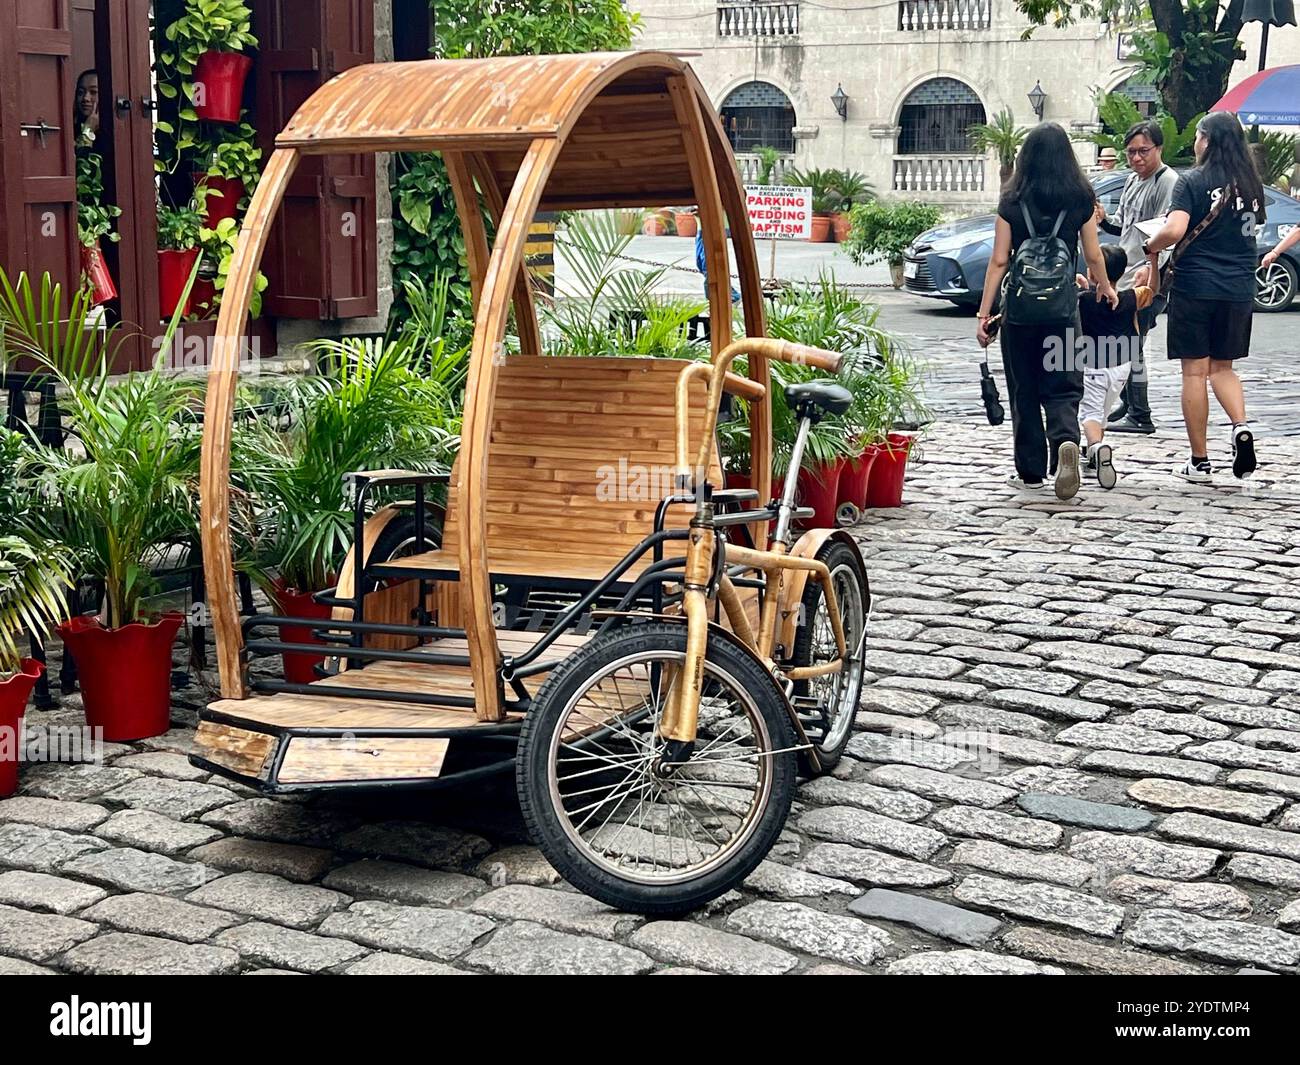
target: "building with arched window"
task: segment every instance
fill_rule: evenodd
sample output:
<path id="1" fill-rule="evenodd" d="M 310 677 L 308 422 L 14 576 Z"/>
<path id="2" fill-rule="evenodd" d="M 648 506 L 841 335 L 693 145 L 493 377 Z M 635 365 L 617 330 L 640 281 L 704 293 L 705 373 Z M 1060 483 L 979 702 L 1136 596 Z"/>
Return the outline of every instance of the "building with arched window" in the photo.
<path id="1" fill-rule="evenodd" d="M 731 90 L 722 101 L 719 110 L 726 132 L 734 151 L 742 153 L 751 152 L 762 146 L 769 146 L 785 153 L 793 153 L 794 146 L 795 109 L 789 97 L 779 88 L 768 82 L 756 80 L 741 85 Z"/>

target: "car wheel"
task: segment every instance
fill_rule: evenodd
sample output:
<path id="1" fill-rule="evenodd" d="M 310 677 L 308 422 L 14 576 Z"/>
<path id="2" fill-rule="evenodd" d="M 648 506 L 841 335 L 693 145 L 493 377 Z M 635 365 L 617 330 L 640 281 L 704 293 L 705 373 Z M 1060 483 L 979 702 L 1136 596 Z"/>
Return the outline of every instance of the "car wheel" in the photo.
<path id="1" fill-rule="evenodd" d="M 1269 266 L 1260 265 L 1256 272 L 1257 286 L 1254 302 L 1256 310 L 1264 312 L 1278 312 L 1287 310 L 1295 300 L 1297 292 L 1297 271 L 1294 265 L 1283 256 Z"/>

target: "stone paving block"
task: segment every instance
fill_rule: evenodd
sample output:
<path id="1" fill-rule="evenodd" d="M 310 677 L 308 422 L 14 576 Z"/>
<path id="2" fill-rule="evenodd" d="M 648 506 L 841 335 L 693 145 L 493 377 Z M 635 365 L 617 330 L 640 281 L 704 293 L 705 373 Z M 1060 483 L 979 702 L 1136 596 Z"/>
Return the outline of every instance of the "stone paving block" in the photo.
<path id="1" fill-rule="evenodd" d="M 337 837 L 357 824 L 357 818 L 344 816 L 307 803 L 288 803 L 270 798 L 251 798 L 218 808 L 202 816 L 202 823 L 216 826 L 238 836 L 319 847 L 331 847 Z"/>
<path id="2" fill-rule="evenodd" d="M 16 822 L 74 833 L 85 832 L 106 819 L 110 811 L 101 805 L 81 802 L 58 801 L 53 799 L 20 795 L 0 801 L 0 823 Z"/>
<path id="3" fill-rule="evenodd" d="M 1185 734 L 1201 740 L 1217 740 L 1229 737 L 1232 731 L 1227 725 L 1199 715 L 1184 712 L 1172 713 L 1152 708 L 1138 709 L 1131 714 L 1119 716 L 1113 719 L 1114 724 L 1132 726 L 1159 731 Z"/>
<path id="4" fill-rule="evenodd" d="M 1167 843 L 1141 836 L 1089 831 L 1075 834 L 1068 846 L 1070 856 L 1092 863 L 1112 873 L 1126 870 L 1157 877 L 1188 880 L 1206 876 L 1212 872 L 1221 856 L 1220 850 Z"/>
<path id="5" fill-rule="evenodd" d="M 181 862 L 165 856 L 127 847 L 122 847 L 85 854 L 62 864 L 62 872 L 111 886 L 123 891 L 139 891 L 159 893 L 173 893 L 198 887 L 217 874 L 198 863 Z"/>
<path id="6" fill-rule="evenodd" d="M 210 776 L 207 772 L 190 764 L 186 756 L 178 753 L 166 751 L 147 751 L 125 755 L 114 760 L 113 766 L 134 769 L 147 774 L 168 777 L 173 779 L 189 781 L 204 781 Z"/>
<path id="7" fill-rule="evenodd" d="M 784 950 L 743 936 L 687 921 L 656 921 L 643 926 L 629 939 L 628 945 L 664 962 L 735 975 L 777 975 L 788 972 L 798 964 L 798 957 Z"/>
<path id="8" fill-rule="evenodd" d="M 10 956 L 29 961 L 40 962 L 51 959 L 99 932 L 98 926 L 87 921 L 55 914 L 39 913 L 0 904 L 0 956 Z"/>
<path id="9" fill-rule="evenodd" d="M 385 822 L 361 826 L 338 840 L 340 848 L 367 856 L 408 862 L 433 868 L 465 869 L 491 850 L 491 844 L 481 836 L 455 829 L 419 822 Z"/>
<path id="10" fill-rule="evenodd" d="M 1184 757 L 1177 758 L 1149 755 L 1140 755 L 1108 750 L 1089 753 L 1079 763 L 1081 768 L 1100 773 L 1111 773 L 1124 776 L 1146 777 L 1154 775 L 1200 783 L 1213 783 L 1223 770 L 1217 765 Z"/>
<path id="11" fill-rule="evenodd" d="M 238 952 L 243 958 L 257 963 L 312 973 L 334 969 L 367 953 L 366 948 L 344 939 L 315 934 L 256 921 L 221 931 L 213 942 Z"/>
<path id="12" fill-rule="evenodd" d="M 0 903 L 20 908 L 66 915 L 93 904 L 108 895 L 103 889 L 76 881 L 46 874 L 19 870 L 0 872 Z"/>
<path id="13" fill-rule="evenodd" d="M 568 934 L 526 922 L 517 922 L 496 933 L 490 940 L 471 951 L 464 962 L 501 974 L 518 975 L 634 975 L 649 972 L 653 967 L 653 960 L 639 950 L 603 940 Z"/>
<path id="14" fill-rule="evenodd" d="M 1279 797 L 1239 792 L 1224 788 L 1199 786 L 1186 783 L 1155 778 L 1145 778 L 1130 785 L 1127 790 L 1128 795 L 1138 802 L 1168 810 L 1183 810 L 1213 814 L 1254 823 L 1266 821 L 1282 807 L 1285 800 Z"/>
<path id="15" fill-rule="evenodd" d="M 1063 835 L 1063 829 L 1058 825 L 1043 820 L 965 806 L 952 806 L 939 811 L 931 820 L 934 825 L 952 835 L 988 839 L 1029 848 L 1048 849 L 1058 845 Z"/>
<path id="16" fill-rule="evenodd" d="M 0 825 L 0 866 L 52 873 L 56 872 L 64 862 L 106 848 L 107 842 L 92 836 L 75 834 L 18 823 Z"/>
<path id="17" fill-rule="evenodd" d="M 1287 859 L 1264 855 L 1247 853 L 1240 853 L 1233 856 L 1226 868 L 1228 875 L 1236 879 L 1244 880 L 1290 890 L 1300 890 L 1300 862 L 1295 862 Z"/>
<path id="18" fill-rule="evenodd" d="M 1134 923 L 1124 934 L 1125 941 L 1136 945 L 1222 963 L 1247 964 L 1274 967 L 1291 967 L 1300 963 L 1300 937 L 1278 930 L 1241 921 L 1215 920 L 1170 909 L 1151 909 L 1139 913 Z"/>
<path id="19" fill-rule="evenodd" d="M 149 810 L 127 809 L 117 811 L 95 829 L 95 834 L 112 842 L 140 849 L 175 855 L 208 842 L 220 836 L 220 831 L 209 826 L 180 821 Z"/>
<path id="20" fill-rule="evenodd" d="M 112 931 L 73 948 L 64 955 L 62 965 L 73 972 L 91 975 L 148 975 L 152 976 L 215 975 L 234 971 L 239 965 L 239 955 L 233 950 L 218 946 L 180 943 L 173 940 Z"/>
<path id="21" fill-rule="evenodd" d="M 1277 927 L 1293 932 L 1300 931 L 1300 899 L 1291 902 L 1279 912 L 1276 922 Z"/>
<path id="22" fill-rule="evenodd" d="M 372 953 L 361 959 L 345 966 L 342 971 L 345 975 L 416 976 L 467 976 L 476 974 L 443 964 L 381 951 Z"/>
<path id="23" fill-rule="evenodd" d="M 1070 825 L 1117 831 L 1140 831 L 1150 827 L 1156 820 L 1155 816 L 1147 811 L 1131 807 L 1094 802 L 1074 797 L 1032 792 L 1019 795 L 1017 805 L 1031 816 Z"/>
<path id="24" fill-rule="evenodd" d="M 346 906 L 352 901 L 349 896 L 318 886 L 298 884 L 270 874 L 243 872 L 220 877 L 190 893 L 186 898 L 191 902 L 246 915 L 258 919 L 304 929 L 316 926 L 331 913 Z"/>
<path id="25" fill-rule="evenodd" d="M 1107 897 L 1123 902 L 1141 905 L 1192 911 L 1208 917 L 1243 918 L 1251 915 L 1252 906 L 1249 896 L 1231 885 L 1201 882 L 1189 883 L 1145 877 L 1132 874 L 1124 874 L 1110 881 L 1106 888 Z"/>
<path id="26" fill-rule="evenodd" d="M 742 907 L 727 916 L 725 926 L 729 931 L 770 942 L 790 950 L 865 966 L 879 960 L 892 944 L 891 938 L 885 931 L 856 918 L 823 912 L 794 902 L 758 901 Z"/>
<path id="27" fill-rule="evenodd" d="M 643 916 L 620 912 L 588 896 L 574 892 L 527 885 L 508 885 L 491 891 L 475 900 L 469 907 L 472 911 L 500 920 L 525 920 L 562 931 L 611 939 L 630 933 L 645 922 Z"/>
<path id="28" fill-rule="evenodd" d="M 1200 712 L 1202 716 L 1232 725 L 1251 728 L 1273 728 L 1300 731 L 1300 713 L 1276 706 L 1272 707 L 1227 704 L 1223 705 L 1216 704 L 1204 707 Z"/>
<path id="29" fill-rule="evenodd" d="M 197 848 L 188 855 L 192 859 L 228 872 L 253 872 L 270 874 L 294 881 L 309 882 L 319 878 L 333 865 L 333 853 L 327 849 L 264 840 L 227 837 Z"/>
<path id="30" fill-rule="evenodd" d="M 892 886 L 931 887 L 949 883 L 954 875 L 945 869 L 866 848 L 834 843 L 819 843 L 814 845 L 795 863 L 797 868 L 845 880 Z"/>
<path id="31" fill-rule="evenodd" d="M 941 734 L 942 729 L 934 722 L 921 718 L 912 718 L 885 713 L 860 711 L 855 714 L 854 728 L 861 731 L 875 732 L 898 737 L 909 737 L 921 739 L 930 739 Z"/>
<path id="32" fill-rule="evenodd" d="M 509 883 L 523 883 L 538 886 L 550 886 L 561 882 L 562 878 L 535 846 L 508 846 L 491 853 L 481 861 L 475 870 L 475 875 L 484 880 L 494 887 L 504 886 Z"/>
<path id="33" fill-rule="evenodd" d="M 913 766 L 888 765 L 875 768 L 868 775 L 869 781 L 884 788 L 900 789 L 934 799 L 961 803 L 967 805 L 990 808 L 1004 804 L 1014 798 L 1015 791 L 1001 785 Z M 801 797 L 809 794 L 806 786 L 800 791 Z"/>
<path id="34" fill-rule="evenodd" d="M 176 820 L 184 820 L 197 817 L 221 806 L 230 805 L 238 800 L 238 796 L 228 788 L 198 782 L 143 775 L 101 795 L 100 800 L 107 804 L 153 811 Z"/>
<path id="35" fill-rule="evenodd" d="M 30 795 L 70 802 L 89 800 L 139 777 L 140 773 L 136 770 L 91 764 L 44 763 L 31 765 L 24 770 L 24 790 Z"/>
<path id="36" fill-rule="evenodd" d="M 347 910 L 331 914 L 319 927 L 321 934 L 346 938 L 368 946 L 448 962 L 465 953 L 482 937 L 494 929 L 495 923 L 483 916 L 455 911 L 402 905 L 378 901 L 354 902 Z"/>
<path id="37" fill-rule="evenodd" d="M 961 703 L 949 703 L 941 706 L 932 712 L 931 717 L 934 722 L 951 730 L 969 730 L 1006 733 L 1042 740 L 1050 738 L 1055 728 L 1043 719 L 1026 714 L 980 705 Z"/>
<path id="38" fill-rule="evenodd" d="M 0 976 L 24 976 L 47 975 L 57 975 L 56 970 L 17 959 L 0 957 Z"/>
<path id="39" fill-rule="evenodd" d="M 946 733 L 942 741 L 959 749 L 969 751 L 982 761 L 1002 759 L 1011 762 L 1058 766 L 1070 764 L 1078 758 L 1080 752 L 1076 748 L 993 732 L 970 730 L 959 730 Z"/>
<path id="40" fill-rule="evenodd" d="M 1054 885 L 1007 880 L 973 873 L 957 885 L 954 895 L 958 900 L 969 904 L 1050 924 L 1058 925 L 1101 936 L 1112 936 L 1119 930 L 1124 918 L 1124 908 L 1075 891 Z"/>
<path id="41" fill-rule="evenodd" d="M 418 905 L 449 907 L 465 904 L 487 889 L 482 880 L 463 874 L 438 871 L 386 860 L 365 859 L 332 871 L 323 881 L 324 886 L 355 896 L 372 896 L 389 901 Z"/>
<path id="42" fill-rule="evenodd" d="M 1300 861 L 1300 834 L 1242 824 L 1193 813 L 1177 813 L 1165 818 L 1158 827 L 1158 832 L 1167 837 L 1201 843 L 1207 843 L 1229 849 L 1251 851 Z"/>
<path id="43" fill-rule="evenodd" d="M 1108 706 L 1089 698 L 1074 698 L 1023 689 L 1004 688 L 987 692 L 983 697 L 985 701 L 997 707 L 1024 712 L 1048 718 L 1072 721 L 1099 721 L 1105 718 L 1109 712 Z"/>
<path id="44" fill-rule="evenodd" d="M 852 757 L 865 761 L 881 763 L 900 763 L 941 770 L 948 769 L 973 760 L 975 756 L 963 750 L 941 743 L 902 737 L 897 738 L 872 734 L 859 734 L 848 740 L 847 751 Z"/>
<path id="45" fill-rule="evenodd" d="M 1091 793 L 1098 784 L 1098 778 L 1074 769 L 1048 766 L 1026 766 L 1009 773 L 992 778 L 993 782 L 1011 788 L 1017 792 L 1031 791 L 1061 795 L 1085 796 Z"/>
<path id="46" fill-rule="evenodd" d="M 1082 886 L 1094 878 L 1096 869 L 1090 863 L 1058 853 L 1046 853 L 1007 846 L 998 842 L 983 840 L 969 840 L 958 844 L 951 859 L 952 864 L 969 866 L 1015 878 L 1049 882 L 1072 887 Z"/>
<path id="47" fill-rule="evenodd" d="M 890 963 L 887 970 L 890 975 L 1055 975 L 1064 973 L 1058 967 L 1044 965 L 1003 954 L 967 949 L 949 951 L 936 951 L 917 953 Z"/>
<path id="48" fill-rule="evenodd" d="M 861 890 L 847 881 L 817 874 L 769 860 L 763 860 L 742 884 L 745 889 L 758 895 L 779 900 L 790 900 L 810 898 L 829 898 L 836 895 L 857 896 Z"/>
<path id="49" fill-rule="evenodd" d="M 898 821 L 879 815 L 849 807 L 829 807 L 809 811 L 798 819 L 797 826 L 813 836 L 833 842 L 880 848 L 917 859 L 928 859 L 945 844 L 947 838 L 941 833 L 929 828 Z"/>
<path id="50" fill-rule="evenodd" d="M 1101 974 L 1167 976 L 1196 975 L 1204 971 L 1195 966 L 1154 955 L 1106 946 L 1033 928 L 1017 927 L 1008 931 L 1001 939 L 1002 945 L 1014 953 L 1034 960 L 1070 966 Z"/>
<path id="51" fill-rule="evenodd" d="M 872 783 L 842 781 L 825 776 L 805 782 L 799 788 L 798 795 L 799 801 L 827 805 L 839 805 L 856 807 L 905 821 L 916 821 L 928 815 L 934 808 L 932 803 L 914 794 L 904 785 L 889 783 L 877 776 L 880 770 L 874 770 L 867 776 Z M 909 768 L 905 767 L 881 767 L 886 768 Z"/>
<path id="52" fill-rule="evenodd" d="M 166 896 L 146 893 L 132 893 L 106 898 L 82 914 L 85 919 L 101 922 L 119 931 L 176 939 L 188 942 L 201 942 L 209 939 L 219 931 L 240 923 L 243 917 L 218 910 L 196 905 Z"/>
<path id="53" fill-rule="evenodd" d="M 1001 925 L 1000 921 L 985 915 L 922 896 L 886 889 L 874 888 L 849 904 L 849 911 L 863 917 L 886 920 L 907 925 L 936 936 L 971 946 L 981 946 L 987 942 Z"/>
<path id="54" fill-rule="evenodd" d="M 1192 742 L 1192 737 L 1121 725 L 1102 723 L 1079 723 L 1057 734 L 1056 741 L 1096 750 L 1114 750 L 1133 754 L 1156 755 L 1167 755 Z"/>
<path id="55" fill-rule="evenodd" d="M 936 696 L 893 688 L 878 683 L 864 687 L 859 703 L 861 709 L 916 716 L 926 714 L 943 701 Z"/>

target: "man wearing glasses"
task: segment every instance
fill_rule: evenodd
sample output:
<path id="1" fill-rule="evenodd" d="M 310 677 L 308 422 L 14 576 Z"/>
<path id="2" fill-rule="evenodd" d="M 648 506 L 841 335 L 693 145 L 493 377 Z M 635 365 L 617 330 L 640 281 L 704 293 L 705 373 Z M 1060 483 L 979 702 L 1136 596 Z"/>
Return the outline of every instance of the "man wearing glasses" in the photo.
<path id="1" fill-rule="evenodd" d="M 1126 251 L 1128 266 L 1116 289 L 1121 291 L 1152 283 L 1142 245 L 1146 237 L 1138 228 L 1139 223 L 1162 217 L 1168 212 L 1178 174 L 1162 162 L 1163 134 L 1159 124 L 1145 119 L 1133 125 L 1124 136 L 1125 158 L 1132 172 L 1125 185 L 1115 214 L 1108 218 L 1099 204 L 1098 219 L 1101 229 L 1120 237 L 1119 244 Z M 1133 354 L 1131 375 L 1122 395 L 1121 405 L 1109 418 L 1108 431 L 1149 434 L 1155 431 L 1148 399 L 1148 379 L 1140 341 L 1139 350 Z M 1150 330 L 1167 300 L 1166 294 L 1160 293 L 1152 305 L 1139 314 L 1143 337 Z"/>

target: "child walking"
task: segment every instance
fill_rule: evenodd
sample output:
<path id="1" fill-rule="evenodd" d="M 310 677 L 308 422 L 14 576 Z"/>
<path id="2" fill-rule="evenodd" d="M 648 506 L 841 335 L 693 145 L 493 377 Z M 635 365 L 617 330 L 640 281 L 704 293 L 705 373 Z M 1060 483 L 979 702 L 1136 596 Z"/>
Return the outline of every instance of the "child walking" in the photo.
<path id="1" fill-rule="evenodd" d="M 1147 285 L 1119 291 L 1119 302 L 1113 309 L 1107 300 L 1100 300 L 1087 278 L 1079 274 L 1081 345 L 1084 373 L 1082 398 L 1079 408 L 1079 416 L 1085 440 L 1086 468 L 1094 474 L 1099 485 L 1106 490 L 1114 488 L 1117 481 L 1111 446 L 1103 442 L 1108 415 L 1115 406 L 1130 375 L 1132 361 L 1138 350 L 1142 336 L 1138 313 L 1151 305 L 1155 292 Z M 1106 274 L 1112 286 L 1117 285 L 1127 268 L 1127 254 L 1119 244 L 1109 244 L 1101 249 Z"/>

